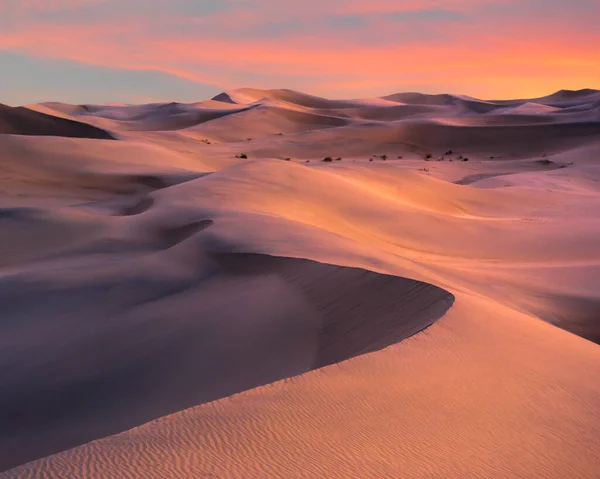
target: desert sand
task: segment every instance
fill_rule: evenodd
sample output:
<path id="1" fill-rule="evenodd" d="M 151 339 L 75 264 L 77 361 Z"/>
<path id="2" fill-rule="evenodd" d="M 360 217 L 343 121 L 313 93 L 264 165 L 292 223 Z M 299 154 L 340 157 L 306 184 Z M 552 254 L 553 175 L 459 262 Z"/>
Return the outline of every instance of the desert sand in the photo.
<path id="1" fill-rule="evenodd" d="M 331 100 L 288 90 L 239 89 L 193 104 L 103 105 L 40 104 L 0 108 L 0 467 L 0 478 L 557 478 L 598 479 L 600 473 L 600 90 L 561 91 L 542 98 L 493 101 L 462 96 L 403 93 L 373 99 Z"/>

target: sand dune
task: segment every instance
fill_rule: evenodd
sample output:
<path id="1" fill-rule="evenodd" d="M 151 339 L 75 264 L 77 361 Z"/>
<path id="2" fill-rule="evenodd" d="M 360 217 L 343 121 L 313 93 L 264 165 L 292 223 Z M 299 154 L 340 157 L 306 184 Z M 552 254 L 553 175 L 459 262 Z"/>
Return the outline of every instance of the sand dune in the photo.
<path id="1" fill-rule="evenodd" d="M 371 121 L 386 122 L 415 118 L 440 117 L 451 116 L 455 114 L 442 106 L 418 105 L 379 105 L 375 103 L 371 105 L 367 104 L 358 104 L 353 108 L 344 108 L 322 109 L 318 111 L 322 114 L 325 114 L 342 118 L 350 118 Z"/>
<path id="2" fill-rule="evenodd" d="M 298 287 L 323 318 L 319 332 L 316 357 L 311 367 L 316 368 L 340 362 L 353 357 L 382 349 L 424 329 L 442 316 L 454 301 L 453 296 L 440 288 L 416 281 L 376 274 L 357 269 L 343 269 L 295 260 L 255 255 L 219 255 L 216 260 L 229 272 L 246 275 L 277 274 Z M 377 319 L 372 319 L 373 309 L 377 309 Z"/>
<path id="3" fill-rule="evenodd" d="M 141 109 L 135 106 L 117 107 L 90 112 L 91 115 L 118 121 L 120 127 L 130 130 L 162 131 L 183 129 L 224 116 L 245 111 L 246 107 L 238 108 L 209 108 L 205 106 L 200 107 L 176 103 L 149 105 Z"/>
<path id="4" fill-rule="evenodd" d="M 331 131 L 324 128 L 307 129 L 310 125 L 289 126 L 285 123 L 254 124 L 249 128 L 253 141 L 235 146 L 217 147 L 219 152 L 234 154 L 245 152 L 252 158 L 267 158 L 288 157 L 304 160 L 320 160 L 326 156 L 340 157 L 353 160 L 367 160 L 374 155 L 386 154 L 389 159 L 412 159 L 423 161 L 428 154 L 437 159 L 449 150 L 468 157 L 473 160 L 483 160 L 503 158 L 520 159 L 556 154 L 597 140 L 599 121 L 588 122 L 566 123 L 564 129 L 555 123 L 508 119 L 492 120 L 486 117 L 482 120 L 462 117 L 446 117 L 433 120 L 420 118 L 395 123 L 389 122 L 371 122 L 367 124 L 349 124 Z M 245 133 L 240 129 L 226 130 L 211 122 L 201 126 L 199 136 L 210 135 L 222 142 L 241 141 Z M 277 134 L 280 129 L 295 136 L 283 145 Z M 243 120 L 234 116 L 220 121 L 233 126 L 241 125 Z M 315 123 L 321 118 L 316 116 Z"/>
<path id="5" fill-rule="evenodd" d="M 256 112 L 232 120 L 236 129 L 242 129 L 247 133 L 254 133 L 251 129 L 241 128 L 237 123 L 243 120 L 261 123 L 261 129 L 256 134 L 269 134 L 281 133 L 276 129 L 264 130 L 267 125 L 282 122 L 282 132 L 287 133 L 310 130 L 319 126 L 341 126 L 354 120 L 390 122 L 396 120 L 451 117 L 471 125 L 518 125 L 538 123 L 553 123 L 560 120 L 551 114 L 562 112 L 562 122 L 573 122 L 600 121 L 599 110 L 593 106 L 600 98 L 596 90 L 585 90 L 578 92 L 563 91 L 540 99 L 505 101 L 485 101 L 470 97 L 453 95 L 428 95 L 417 93 L 401 93 L 373 99 L 331 100 L 288 90 L 261 90 L 244 88 L 223 93 L 208 101 L 186 104 L 172 102 L 143 105 L 69 105 L 57 103 L 45 103 L 28 107 L 42 113 L 88 122 L 101 128 L 117 131 L 164 131 L 185 129 L 227 116 L 238 114 L 257 108 Z M 219 124 L 208 126 L 208 131 L 221 141 L 236 141 L 231 137 L 222 138 L 218 133 L 230 129 Z M 304 130 L 290 125 L 305 125 Z M 264 117 L 266 111 L 270 111 L 269 116 Z"/>
<path id="6" fill-rule="evenodd" d="M 57 103 L 44 103 L 32 105 L 27 105 L 29 109 L 42 113 L 78 121 L 83 121 L 107 130 L 124 132 L 135 131 L 166 131 L 183 129 L 224 116 L 244 111 L 250 107 L 228 105 L 221 102 L 209 100 L 207 101 L 188 104 L 174 102 L 143 105 L 72 105 Z"/>
<path id="7" fill-rule="evenodd" d="M 583 89 L 581 90 L 561 90 L 550 95 L 532 100 L 534 102 L 552 106 L 556 106 L 564 108 L 580 104 L 588 103 L 591 101 L 598 101 L 600 98 L 600 90 L 590 89 Z"/>
<path id="8" fill-rule="evenodd" d="M 454 95 L 445 94 L 433 95 L 417 93 L 399 93 L 382 97 L 383 99 L 399 103 L 415 105 L 428 105 L 443 106 L 453 104 L 461 98 Z"/>
<path id="9" fill-rule="evenodd" d="M 264 90 L 245 88 L 239 89 L 223 93 L 214 97 L 213 100 L 230 103 L 247 104 L 255 103 L 264 100 L 274 100 L 315 109 L 332 108 L 351 107 L 355 107 L 355 101 L 349 100 L 332 100 L 286 89 Z"/>
<path id="10" fill-rule="evenodd" d="M 67 138 L 37 138 L 32 142 L 27 137 L 7 135 L 0 135 L 0 147 L 2 151 L 2 169 L 4 174 L 0 179 L 0 196 L 9 204 L 21 205 L 31 199 L 33 206 L 43 198 L 49 201 L 62 198 L 77 198 L 81 201 L 141 194 L 200 176 L 215 169 L 209 165 L 192 156 L 167 150 L 163 147 L 140 142 L 87 140 Z"/>
<path id="11" fill-rule="evenodd" d="M 194 272 L 165 272 L 169 256 L 147 260 L 135 254 L 135 250 L 171 248 L 210 225 L 210 221 L 178 228 L 156 228 L 150 244 L 112 249 L 115 255 L 99 261 L 90 259 L 62 259 L 67 268 L 59 282 L 52 274 L 53 265 L 3 277 L 0 303 L 3 311 L 2 362 L 13 366 L 1 374 L 5 392 L 0 401 L 2 429 L 0 465 L 4 468 L 137 425 L 165 414 L 386 347 L 421 330 L 443 315 L 453 302 L 453 296 L 437 287 L 411 280 L 302 260 L 233 254 L 199 256 Z M 114 261 L 130 257 L 125 266 Z M 101 243 L 93 251 L 104 252 Z"/>
<path id="12" fill-rule="evenodd" d="M 202 138 L 209 137 L 221 142 L 229 142 L 242 141 L 248 138 L 254 140 L 261 137 L 295 133 L 344 126 L 353 120 L 317 113 L 300 111 L 269 105 L 260 105 L 235 115 L 229 115 L 186 129 L 184 134 Z"/>
<path id="13" fill-rule="evenodd" d="M 83 123 L 76 122 L 68 119 L 51 116 L 22 107 L 11 107 L 0 104 L 0 134 L 30 135 L 43 136 L 60 136 L 80 138 L 115 139 L 107 132 Z"/>
<path id="14" fill-rule="evenodd" d="M 593 453 L 598 446 L 597 381 L 600 361 L 597 345 L 566 335 L 532 319 L 482 301 L 459 297 L 447 317 L 428 330 L 390 349 L 186 411 L 147 424 L 111 438 L 100 440 L 13 470 L 6 477 L 122 478 L 135 477 L 161 478 L 173 474 L 180 477 L 339 477 L 501 477 L 596 478 L 598 469 Z"/>
<path id="15" fill-rule="evenodd" d="M 67 128 L 59 138 L 0 134 L 0 350 L 2 386 L 0 399 L 0 470 L 0 477 L 96 478 L 153 477 L 299 477 L 598 478 L 600 342 L 597 312 L 600 308 L 600 112 L 598 90 L 564 91 L 536 99 L 489 101 L 463 96 L 408 93 L 370 99 L 331 100 L 288 90 L 238 89 L 201 102 L 140 105 L 72 105 L 46 103 L 15 111 Z M 116 141 L 74 137 L 80 127 L 108 132 Z"/>
<path id="16" fill-rule="evenodd" d="M 515 106 L 508 106 L 501 109 L 504 114 L 510 113 L 515 114 L 542 114 L 553 113 L 561 110 L 559 108 L 537 103 L 531 102 L 525 102 Z"/>
<path id="17" fill-rule="evenodd" d="M 382 97 L 383 99 L 409 105 L 443 106 L 448 107 L 454 107 L 457 113 L 487 113 L 498 108 L 497 104 L 468 97 L 444 94 L 438 95 L 429 95 L 417 93 L 400 93 Z"/>

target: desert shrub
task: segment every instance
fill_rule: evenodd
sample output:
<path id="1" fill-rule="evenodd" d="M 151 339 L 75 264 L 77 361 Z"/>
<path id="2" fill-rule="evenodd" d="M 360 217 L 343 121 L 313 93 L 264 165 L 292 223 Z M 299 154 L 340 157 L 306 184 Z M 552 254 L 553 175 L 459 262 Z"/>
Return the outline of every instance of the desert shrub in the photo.
<path id="1" fill-rule="evenodd" d="M 370 158 L 369 161 L 372 162 L 373 160 L 373 158 Z"/>
<path id="2" fill-rule="evenodd" d="M 461 160 L 466 162 L 469 161 L 469 158 L 467 157 L 465 157 Z"/>
<path id="3" fill-rule="evenodd" d="M 341 161 L 342 159 L 342 157 L 339 157 L 335 158 L 335 161 Z"/>
<path id="4" fill-rule="evenodd" d="M 432 155 L 430 154 L 428 154 L 424 157 L 427 159 L 433 158 L 432 157 Z"/>
<path id="5" fill-rule="evenodd" d="M 387 156 L 388 155 L 385 154 L 381 155 L 381 159 L 385 161 L 386 159 L 387 161 Z"/>
<path id="6" fill-rule="evenodd" d="M 444 154 L 447 156 L 448 156 L 453 154 L 453 150 L 449 150 Z"/>
<path id="7" fill-rule="evenodd" d="M 247 159 L 248 157 L 245 153 L 241 153 L 241 154 L 235 156 L 236 158 Z"/>
<path id="8" fill-rule="evenodd" d="M 330 162 L 334 161 L 332 157 L 328 156 L 322 159 L 323 162 Z"/>
<path id="9" fill-rule="evenodd" d="M 290 157 L 286 157 L 285 159 L 284 157 L 284 161 L 289 161 L 292 159 Z"/>

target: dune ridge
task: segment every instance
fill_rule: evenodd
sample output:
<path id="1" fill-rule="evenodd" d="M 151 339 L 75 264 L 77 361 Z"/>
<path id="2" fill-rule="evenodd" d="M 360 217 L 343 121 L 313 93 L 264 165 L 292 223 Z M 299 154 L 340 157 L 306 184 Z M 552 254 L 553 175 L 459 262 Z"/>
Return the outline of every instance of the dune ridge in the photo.
<path id="1" fill-rule="evenodd" d="M 71 105 L 49 102 L 36 105 L 27 105 L 29 109 L 46 114 L 83 122 L 111 131 L 163 132 L 198 128 L 209 135 L 229 134 L 220 140 L 229 142 L 234 140 L 231 129 L 243 130 L 247 133 L 263 136 L 282 132 L 287 134 L 318 129 L 324 127 L 352 125 L 375 121 L 382 122 L 445 118 L 464 119 L 478 125 L 527 125 L 540 123 L 550 125 L 560 121 L 566 123 L 600 121 L 600 109 L 593 105 L 600 100 L 600 92 L 596 90 L 562 91 L 541 98 L 517 100 L 482 100 L 467 96 L 443 94 L 399 93 L 376 98 L 345 100 L 331 100 L 291 90 L 265 90 L 242 88 L 219 94 L 210 100 L 187 104 L 173 102 L 142 105 Z M 242 126 L 242 122 L 253 123 L 258 127 L 255 131 Z M 231 122 L 218 122 L 231 116 Z M 276 128 L 265 128 L 272 124 Z"/>
<path id="2" fill-rule="evenodd" d="M 453 304 L 453 296 L 440 288 L 417 281 L 304 260 L 255 255 L 223 254 L 203 255 L 194 273 L 150 276 L 142 260 L 128 262 L 127 270 L 101 262 L 71 260 L 71 274 L 60 284 L 42 271 L 3 277 L 0 304 L 4 312 L 1 363 L 14 365 L 1 378 L 6 391 L 0 399 L 0 420 L 3 425 L 0 462 L 2 469 L 100 437 L 115 433 L 166 414 L 389 346 L 431 325 Z M 213 224 L 209 222 L 188 227 L 156 230 L 156 248 L 171 248 Z M 39 440 L 60 429 L 51 442 Z M 94 312 L 87 311 L 87 304 L 96 304 Z M 131 292 L 126 298 L 117 293 L 122 290 Z"/>
<path id="3" fill-rule="evenodd" d="M 59 136 L 0 134 L 0 350 L 2 385 L 0 400 L 0 461 L 1 477 L 121 478 L 132 477 L 401 477 L 597 478 L 596 450 L 600 450 L 598 310 L 600 306 L 600 165 L 600 110 L 597 90 L 563 91 L 539 99 L 483 100 L 465 96 L 407 93 L 372 99 L 331 100 L 288 90 L 239 89 L 200 102 L 139 105 L 29 105 L 27 111 L 105 131 L 119 141 Z"/>
<path id="4" fill-rule="evenodd" d="M 61 118 L 30 110 L 24 107 L 9 107 L 0 103 L 0 134 L 32 135 L 41 136 L 61 136 L 77 138 L 92 138 L 110 140 L 115 139 L 112 135 L 105 131 L 87 124 L 78 122 L 65 118 Z"/>
<path id="5" fill-rule="evenodd" d="M 598 347 L 575 336 L 565 337 L 559 330 L 479 300 L 464 302 L 461 296 L 445 318 L 427 332 L 381 352 L 365 356 L 165 417 L 110 438 L 102 439 L 12 470 L 17 477 L 98 477 L 115 478 L 138 477 L 160 478 L 176 473 L 182 477 L 214 476 L 254 478 L 269 477 L 396 477 L 402 474 L 426 478 L 433 474 L 445 477 L 577 477 L 592 479 L 598 474 L 594 457 L 580 451 L 592 452 L 597 446 L 597 388 L 593 387 L 598 370 Z M 467 411 L 468 417 L 457 416 L 456 411 Z M 559 361 L 553 360 L 559 348 L 562 354 Z M 515 348 L 505 351 L 509 343 Z M 537 401 L 545 401 L 542 409 Z"/>

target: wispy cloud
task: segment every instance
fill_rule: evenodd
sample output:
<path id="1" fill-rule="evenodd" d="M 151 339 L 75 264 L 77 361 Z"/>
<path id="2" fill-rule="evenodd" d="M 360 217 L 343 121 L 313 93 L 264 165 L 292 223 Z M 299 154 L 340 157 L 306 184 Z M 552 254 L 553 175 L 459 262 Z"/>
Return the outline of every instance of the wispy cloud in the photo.
<path id="1" fill-rule="evenodd" d="M 577 5 L 561 0 L 519 2 L 514 0 L 305 0 L 301 3 L 270 0 L 171 0 L 142 1 L 138 0 L 62 0 L 46 1 L 0 0 L 0 47 L 40 58 L 68 59 L 87 64 L 134 70 L 153 69 L 194 81 L 221 85 L 225 88 L 237 86 L 273 87 L 287 86 L 329 95 L 377 94 L 383 90 L 422 89 L 427 91 L 457 89 L 464 93 L 510 96 L 571 86 L 600 86 L 600 65 L 594 45 L 600 44 L 600 35 L 589 18 L 591 12 L 599 12 L 598 4 L 584 0 Z M 538 15 L 542 4 L 546 15 Z"/>

